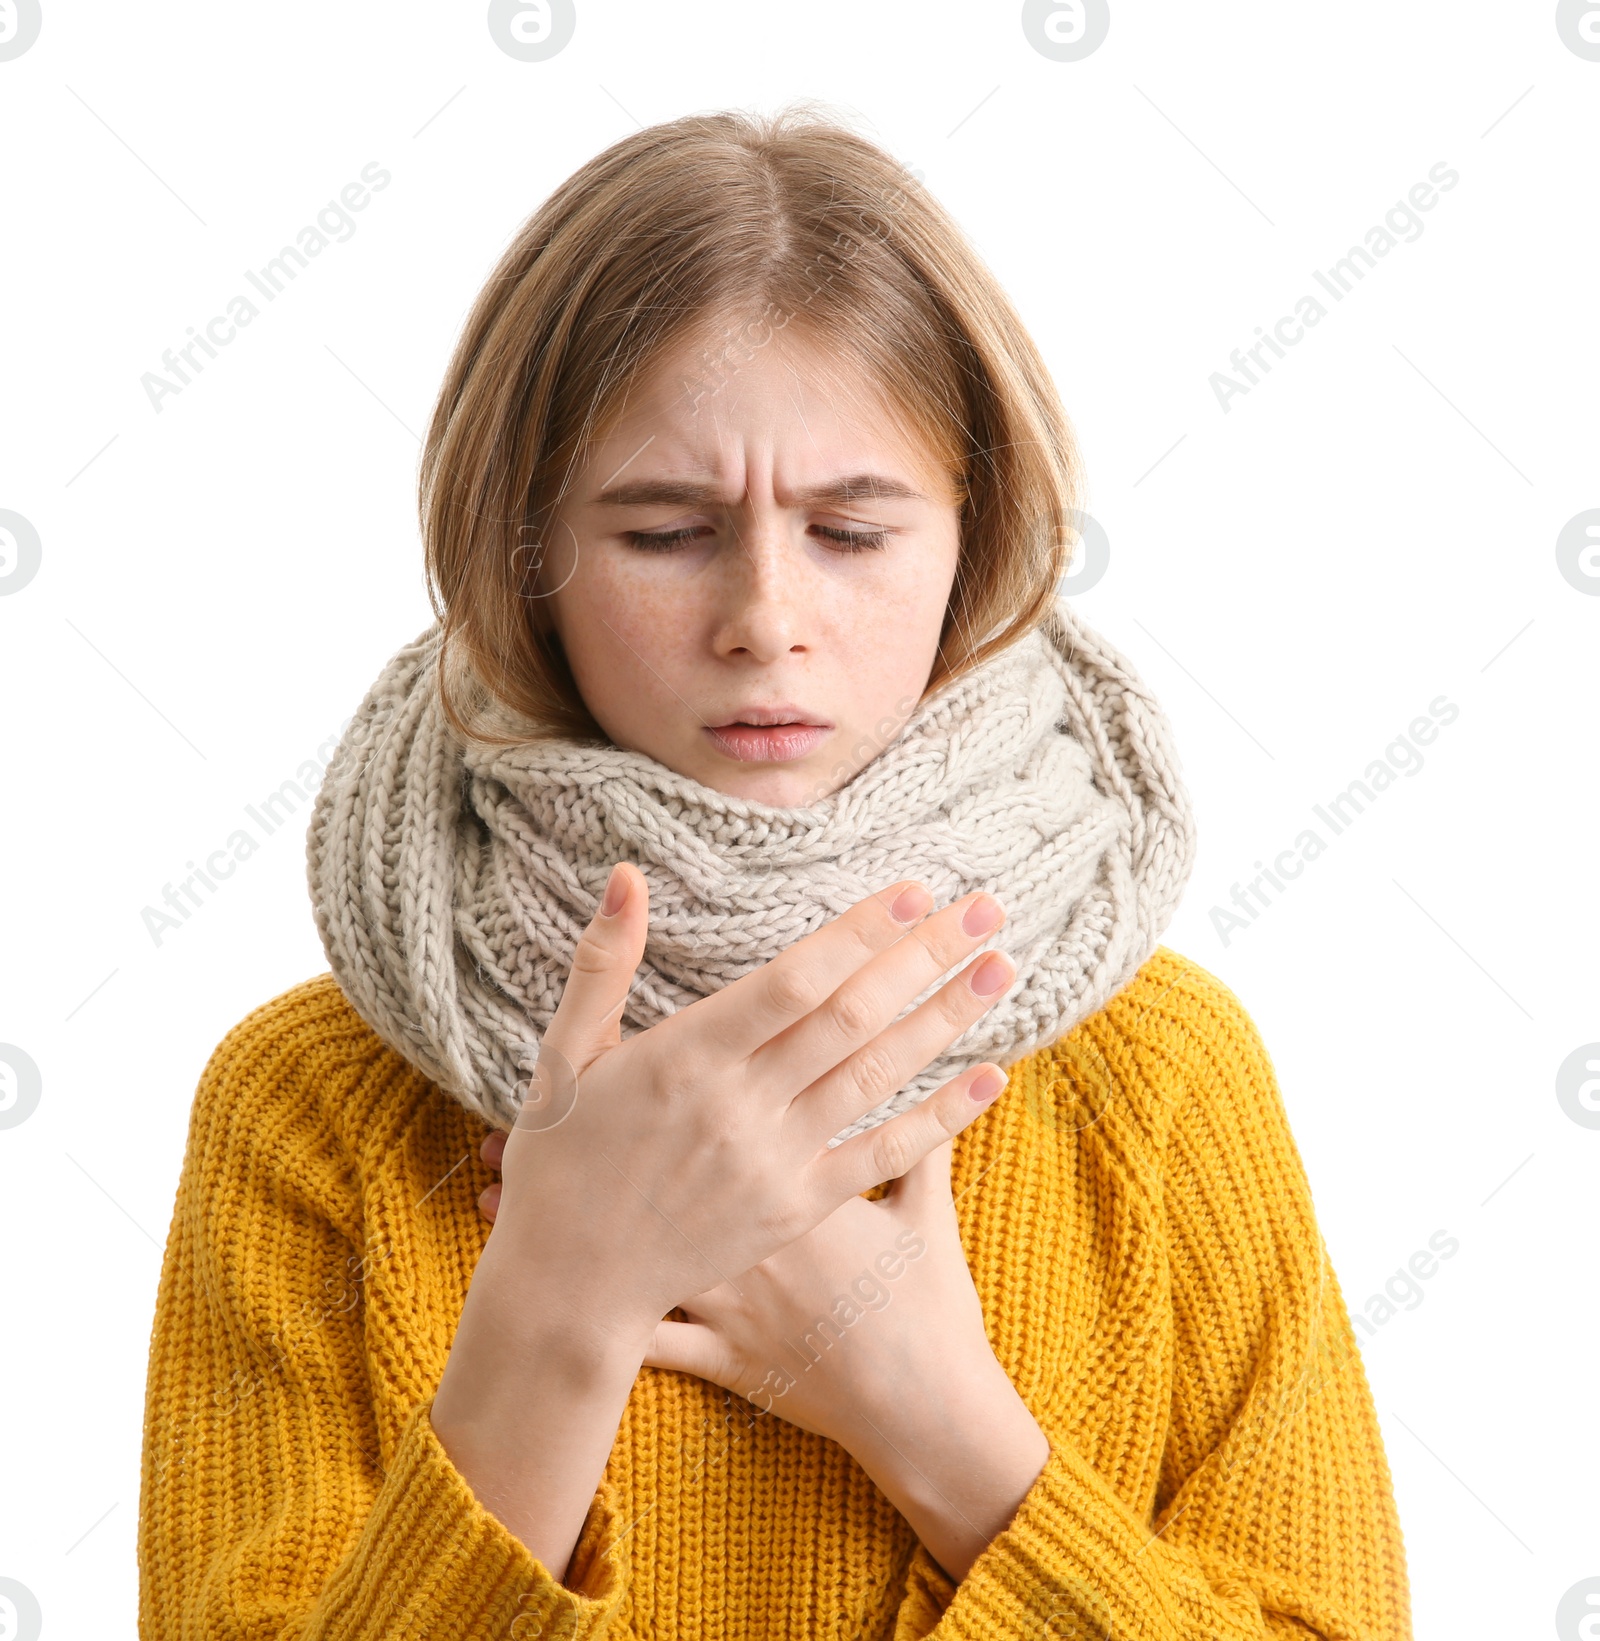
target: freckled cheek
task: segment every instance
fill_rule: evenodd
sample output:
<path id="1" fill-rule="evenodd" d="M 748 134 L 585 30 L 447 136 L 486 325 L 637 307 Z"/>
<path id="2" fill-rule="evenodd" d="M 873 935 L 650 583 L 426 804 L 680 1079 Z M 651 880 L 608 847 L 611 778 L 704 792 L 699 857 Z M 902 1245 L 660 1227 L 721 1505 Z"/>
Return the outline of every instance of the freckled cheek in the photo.
<path id="1" fill-rule="evenodd" d="M 865 658 L 871 657 L 880 672 L 892 675 L 936 646 L 946 607 L 946 597 L 936 577 L 908 576 L 896 566 L 897 573 L 862 579 L 851 587 L 847 597 L 835 599 L 831 624 L 845 652 Z"/>
<path id="2" fill-rule="evenodd" d="M 619 697 L 643 687 L 651 695 L 663 688 L 657 673 L 670 678 L 693 650 L 701 619 L 694 591 L 616 563 L 586 565 L 584 574 L 574 578 L 571 599 L 565 601 L 563 612 L 568 652 L 578 668 L 604 677 L 612 693 Z"/>

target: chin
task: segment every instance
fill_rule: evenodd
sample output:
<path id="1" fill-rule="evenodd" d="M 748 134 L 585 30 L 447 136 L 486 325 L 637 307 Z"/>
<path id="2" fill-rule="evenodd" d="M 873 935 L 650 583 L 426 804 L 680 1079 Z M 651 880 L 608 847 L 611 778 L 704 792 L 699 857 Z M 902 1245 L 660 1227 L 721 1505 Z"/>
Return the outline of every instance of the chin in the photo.
<path id="1" fill-rule="evenodd" d="M 724 768 L 714 777 L 702 777 L 705 783 L 724 793 L 775 808 L 801 808 L 813 805 L 831 794 L 840 784 L 831 768 L 825 765 L 817 767 L 764 765 L 731 770 Z"/>

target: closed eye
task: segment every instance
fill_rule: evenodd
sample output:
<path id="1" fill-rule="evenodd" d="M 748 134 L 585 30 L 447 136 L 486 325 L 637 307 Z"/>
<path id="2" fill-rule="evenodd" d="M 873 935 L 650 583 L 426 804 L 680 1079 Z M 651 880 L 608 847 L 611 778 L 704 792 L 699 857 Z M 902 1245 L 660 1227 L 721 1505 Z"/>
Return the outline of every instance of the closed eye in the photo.
<path id="1" fill-rule="evenodd" d="M 829 539 L 839 543 L 846 552 L 868 551 L 883 548 L 889 533 L 885 530 L 858 532 L 817 525 L 819 532 Z"/>
<path id="2" fill-rule="evenodd" d="M 684 527 L 676 530 L 648 532 L 644 531 L 623 531 L 623 538 L 637 550 L 649 552 L 670 552 L 695 536 L 700 527 Z M 812 527 L 843 551 L 852 553 L 880 549 L 885 545 L 888 535 L 887 530 L 853 531 L 818 525 Z"/>
<path id="3" fill-rule="evenodd" d="M 636 548 L 645 551 L 669 551 L 691 538 L 696 532 L 695 527 L 687 527 L 672 531 L 654 532 L 623 531 L 624 539 Z"/>

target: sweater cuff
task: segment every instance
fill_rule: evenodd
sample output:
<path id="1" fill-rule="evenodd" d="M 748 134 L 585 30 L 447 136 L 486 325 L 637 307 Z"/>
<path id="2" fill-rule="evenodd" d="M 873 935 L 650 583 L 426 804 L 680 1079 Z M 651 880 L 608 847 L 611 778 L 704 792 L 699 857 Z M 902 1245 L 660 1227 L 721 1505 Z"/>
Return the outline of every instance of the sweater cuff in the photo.
<path id="1" fill-rule="evenodd" d="M 523 1638 L 558 1635 L 565 1641 L 595 1641 L 604 1636 L 627 1590 L 626 1557 L 610 1555 L 625 1529 L 614 1493 L 602 1483 L 588 1512 L 567 1572 L 573 1587 L 560 1583 L 514 1534 L 479 1502 L 431 1427 L 431 1396 L 412 1409 L 356 1548 L 346 1565 L 356 1574 L 336 1599 L 337 1607 L 366 1619 L 351 1635 L 415 1634 Z"/>
<path id="2" fill-rule="evenodd" d="M 931 1633 L 940 1641 L 1075 1635 L 1095 1638 L 1141 1634 L 1188 1634 L 1199 1617 L 1220 1635 L 1259 1635 L 1258 1607 L 1247 1588 L 1229 1592 L 1239 1605 L 1231 1620 L 1225 1609 L 1233 1603 L 1210 1585 L 1194 1561 L 1173 1554 L 1068 1440 L 1054 1440 L 1049 1459 L 1008 1526 L 984 1549 L 959 1585 L 940 1587 L 936 1563 L 927 1568 L 925 1599 L 938 1600 L 950 1591 L 942 1618 Z"/>

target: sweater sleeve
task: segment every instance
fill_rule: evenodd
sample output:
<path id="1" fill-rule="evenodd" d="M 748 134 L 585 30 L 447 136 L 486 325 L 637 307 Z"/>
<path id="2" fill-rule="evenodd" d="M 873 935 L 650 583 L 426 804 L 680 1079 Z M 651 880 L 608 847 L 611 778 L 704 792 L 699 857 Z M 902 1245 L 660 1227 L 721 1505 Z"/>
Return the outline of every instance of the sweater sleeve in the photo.
<path id="1" fill-rule="evenodd" d="M 207 1065 L 196 1093 L 160 1279 L 148 1362 L 138 1538 L 141 1640 L 371 1641 L 403 1635 L 587 1640 L 605 1635 L 625 1591 L 624 1558 L 605 1556 L 623 1526 L 605 1489 L 593 1501 L 564 1586 L 478 1501 L 438 1441 L 430 1421 L 431 1392 L 415 1396 L 381 1433 L 364 1342 L 360 1202 L 355 1167 L 321 1111 L 316 1044 L 268 1005 L 230 1032 Z M 323 1044 L 321 1073 L 341 1071 Z"/>
<path id="2" fill-rule="evenodd" d="M 1169 1420 L 1154 1508 L 1148 1516 L 1133 1507 L 1065 1435 L 1042 1420 L 1052 1454 L 1015 1516 L 956 1585 L 919 1544 L 912 1561 L 895 1641 L 1069 1637 L 1080 1641 L 1258 1641 L 1286 1637 L 1332 1641 L 1411 1641 L 1409 1594 L 1403 1544 L 1378 1422 L 1348 1314 L 1313 1214 L 1310 1190 L 1267 1052 L 1244 1008 L 1220 980 L 1191 965 L 1177 1043 L 1179 1075 L 1165 1155 L 1163 1190 L 1175 1360 Z"/>

